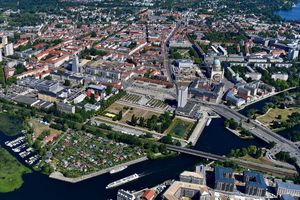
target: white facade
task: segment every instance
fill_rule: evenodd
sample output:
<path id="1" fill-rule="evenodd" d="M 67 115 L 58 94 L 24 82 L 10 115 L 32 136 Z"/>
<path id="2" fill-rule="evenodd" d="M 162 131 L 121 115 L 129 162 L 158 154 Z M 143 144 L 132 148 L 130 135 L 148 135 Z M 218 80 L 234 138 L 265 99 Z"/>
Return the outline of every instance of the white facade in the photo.
<path id="1" fill-rule="evenodd" d="M 4 46 L 8 44 L 8 37 L 7 36 L 3 36 L 2 39 L 2 45 Z"/>
<path id="2" fill-rule="evenodd" d="M 9 43 L 11 44 L 7 44 L 4 48 L 4 52 L 5 56 L 10 56 L 14 54 L 13 43 Z"/>
<path id="3" fill-rule="evenodd" d="M 0 49 L 0 62 L 4 61 L 3 60 L 2 49 Z"/>
<path id="4" fill-rule="evenodd" d="M 188 87 L 178 87 L 177 90 L 177 106 L 182 108 L 185 107 L 186 103 L 187 105 L 188 93 Z"/>
<path id="5" fill-rule="evenodd" d="M 275 73 L 277 74 L 273 74 L 271 77 L 272 79 L 277 80 L 282 80 L 287 81 L 289 76 L 287 75 L 289 74 Z"/>
<path id="6" fill-rule="evenodd" d="M 299 54 L 299 50 L 297 49 L 290 49 L 288 55 L 288 59 L 290 60 L 294 60 L 298 58 Z"/>
<path id="7" fill-rule="evenodd" d="M 72 63 L 72 72 L 77 73 L 81 72 L 80 71 L 80 66 L 79 59 L 77 55 L 75 55 L 73 60 Z"/>

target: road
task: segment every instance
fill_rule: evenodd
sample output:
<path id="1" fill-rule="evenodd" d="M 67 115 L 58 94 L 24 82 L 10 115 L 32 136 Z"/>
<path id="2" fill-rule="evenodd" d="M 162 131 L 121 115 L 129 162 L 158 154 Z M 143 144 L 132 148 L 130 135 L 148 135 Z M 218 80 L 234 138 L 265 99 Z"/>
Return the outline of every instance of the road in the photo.
<path id="1" fill-rule="evenodd" d="M 297 165 L 300 166 L 300 151 L 298 147 L 291 141 L 270 130 L 270 129 L 266 127 L 261 125 L 261 124 L 254 120 L 250 120 L 250 121 L 251 122 L 247 123 L 248 118 L 245 116 L 232 109 L 231 109 L 224 105 L 213 104 L 209 103 L 210 104 L 206 103 L 205 104 L 217 113 L 222 116 L 228 119 L 233 119 L 238 122 L 242 122 L 242 127 L 249 131 L 255 136 L 259 138 L 268 143 L 273 142 L 277 143 L 276 144 L 276 149 L 279 151 L 284 151 L 289 152 L 291 157 L 295 157 L 297 160 Z"/>
<path id="2" fill-rule="evenodd" d="M 270 165 L 244 160 L 237 158 L 229 158 L 225 156 L 222 156 L 214 154 L 187 148 L 175 146 L 173 145 L 166 145 L 167 149 L 173 151 L 186 154 L 195 156 L 212 160 L 227 161 L 232 161 L 245 168 L 262 171 L 268 173 L 284 177 L 289 176 L 293 176 L 298 173 L 295 170 L 291 169 L 287 169 L 282 167 L 278 167 Z"/>

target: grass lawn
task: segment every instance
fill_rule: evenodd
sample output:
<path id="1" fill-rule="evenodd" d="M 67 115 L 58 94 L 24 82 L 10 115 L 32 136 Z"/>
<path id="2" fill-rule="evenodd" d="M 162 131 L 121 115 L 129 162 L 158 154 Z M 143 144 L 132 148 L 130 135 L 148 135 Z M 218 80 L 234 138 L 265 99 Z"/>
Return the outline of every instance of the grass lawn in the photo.
<path id="1" fill-rule="evenodd" d="M 179 118 L 175 118 L 171 124 L 169 128 L 166 132 L 169 134 L 170 134 L 175 137 L 182 138 L 186 139 L 186 138 L 193 127 L 193 125 L 194 123 L 190 121 L 186 121 Z"/>
<path id="2" fill-rule="evenodd" d="M 285 121 L 289 118 L 287 117 L 294 112 L 300 112 L 300 108 L 290 108 L 284 109 L 276 108 L 274 109 L 270 109 L 267 114 L 260 116 L 257 117 L 257 121 L 258 120 L 262 123 L 266 125 L 270 125 L 274 119 L 276 121 Z M 279 114 L 280 115 L 283 117 L 279 120 L 278 118 Z"/>
<path id="3" fill-rule="evenodd" d="M 159 113 L 150 111 L 138 108 L 132 108 L 132 110 L 130 110 L 127 112 L 125 116 L 123 116 L 122 120 L 119 122 L 126 123 L 128 120 L 129 122 L 134 114 L 137 117 L 144 117 L 146 119 L 150 118 L 153 115 L 159 116 L 161 114 Z"/>
<path id="4" fill-rule="evenodd" d="M 15 190 L 21 187 L 23 183 L 22 175 L 26 173 L 30 173 L 32 171 L 24 166 L 5 150 L 4 148 L 0 147 L 0 192 L 3 193 L 10 192 Z"/>
<path id="5" fill-rule="evenodd" d="M 184 58 L 182 59 L 191 59 L 189 52 L 189 49 L 178 49 L 177 52 L 181 54 L 180 55 Z"/>
<path id="6" fill-rule="evenodd" d="M 61 133 L 61 132 L 55 129 L 53 129 L 46 125 L 39 123 L 39 121 L 35 119 L 32 119 L 31 118 L 30 123 L 32 126 L 34 130 L 34 138 L 38 138 L 40 134 L 44 131 L 50 130 L 50 134 L 55 134 L 57 135 Z"/>
<path id="7" fill-rule="evenodd" d="M 0 113 L 0 131 L 5 133 L 6 135 L 10 136 L 14 136 L 20 134 L 23 128 L 23 121 L 17 118 L 12 117 L 10 116 L 6 113 Z"/>

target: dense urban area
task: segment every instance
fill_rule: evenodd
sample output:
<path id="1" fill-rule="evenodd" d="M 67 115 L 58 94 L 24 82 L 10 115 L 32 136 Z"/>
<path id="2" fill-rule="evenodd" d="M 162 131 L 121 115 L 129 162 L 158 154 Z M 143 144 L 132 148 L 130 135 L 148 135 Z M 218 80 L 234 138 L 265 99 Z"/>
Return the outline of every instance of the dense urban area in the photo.
<path id="1" fill-rule="evenodd" d="M 102 0 L 0 0 L 0 195 L 20 192 L 18 199 L 22 199 L 22 188 L 29 180 L 23 177 L 41 174 L 49 179 L 68 184 L 68 188 L 108 174 L 113 177 L 124 172 L 141 163 L 171 159 L 194 158 L 198 163 L 171 176 L 176 178 L 166 179 L 155 185 L 150 184 L 146 187 L 126 188 L 127 183 L 134 184 L 137 180 L 146 178 L 147 173 L 130 173 L 120 178 L 116 178 L 104 188 L 100 189 L 98 199 L 107 199 L 103 195 L 116 188 L 110 199 L 125 200 L 141 200 L 164 199 L 170 200 L 191 199 L 203 200 L 218 199 L 278 199 L 287 200 L 300 198 L 300 81 L 300 20 L 286 20 L 276 12 L 297 9 L 300 3 L 296 0 Z M 203 134 L 209 127 L 216 136 L 215 140 L 222 146 L 231 146 L 228 152 L 218 153 L 211 148 L 199 147 L 198 142 L 203 140 Z M 220 139 L 226 130 L 232 137 L 251 145 L 228 144 Z M 221 120 L 221 126 L 212 127 L 216 120 Z M 30 199 L 41 199 L 33 193 Z M 58 194 L 55 199 L 66 199 Z"/>

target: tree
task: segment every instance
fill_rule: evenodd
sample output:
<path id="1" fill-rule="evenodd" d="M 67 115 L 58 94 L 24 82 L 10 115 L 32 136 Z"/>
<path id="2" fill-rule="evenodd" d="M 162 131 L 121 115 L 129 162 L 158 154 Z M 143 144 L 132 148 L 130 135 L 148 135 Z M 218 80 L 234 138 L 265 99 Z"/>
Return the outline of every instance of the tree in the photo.
<path id="1" fill-rule="evenodd" d="M 131 125 L 134 126 L 138 125 L 137 124 L 137 117 L 134 115 L 132 115 L 131 121 Z"/>
<path id="2" fill-rule="evenodd" d="M 70 80 L 66 79 L 64 83 L 64 85 L 68 87 L 69 86 L 71 86 L 71 84 Z"/>
<path id="3" fill-rule="evenodd" d="M 120 110 L 117 116 L 117 120 L 120 121 L 122 119 L 123 115 L 123 114 L 122 110 Z"/>
<path id="4" fill-rule="evenodd" d="M 112 92 L 112 86 L 107 86 L 106 90 L 105 90 L 107 95 L 110 95 Z"/>
<path id="5" fill-rule="evenodd" d="M 91 32 L 91 37 L 93 37 L 93 38 L 97 37 L 97 33 L 94 31 Z"/>
<path id="6" fill-rule="evenodd" d="M 172 137 L 169 135 L 165 135 L 167 136 L 163 136 L 160 140 L 160 142 L 164 143 L 165 144 L 171 144 L 172 146 L 173 142 Z"/>

